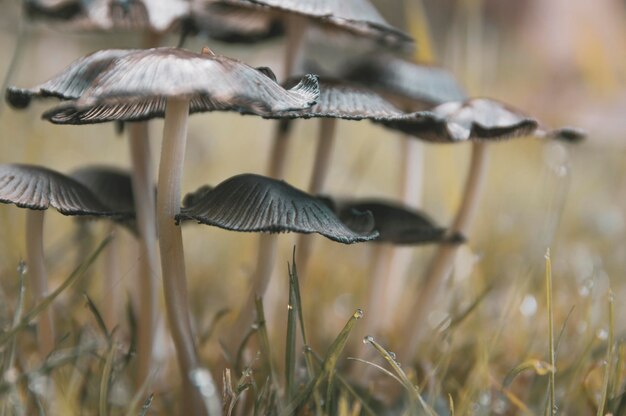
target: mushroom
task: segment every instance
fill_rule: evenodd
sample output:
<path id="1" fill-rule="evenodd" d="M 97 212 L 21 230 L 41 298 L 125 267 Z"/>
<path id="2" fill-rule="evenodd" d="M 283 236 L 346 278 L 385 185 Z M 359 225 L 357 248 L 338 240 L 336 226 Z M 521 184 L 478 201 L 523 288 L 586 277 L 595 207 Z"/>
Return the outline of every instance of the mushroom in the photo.
<path id="1" fill-rule="evenodd" d="M 451 143 L 469 141 L 473 141 L 471 161 L 462 199 L 449 232 L 467 235 L 473 217 L 476 210 L 486 169 L 486 143 L 491 141 L 536 134 L 540 137 L 562 138 L 568 141 L 579 141 L 584 133 L 568 128 L 546 133 L 544 129 L 539 129 L 539 123 L 520 111 L 494 100 L 483 98 L 475 98 L 460 102 L 451 102 L 442 104 L 429 111 L 414 112 L 402 119 L 382 123 L 389 127 L 405 132 L 421 139 L 437 143 Z M 408 334 L 408 341 L 401 346 L 401 355 L 408 359 L 419 341 L 425 312 L 428 308 L 440 283 L 450 272 L 456 251 L 456 246 L 441 245 L 429 266 L 416 300 L 409 315 L 415 318 L 407 323 L 404 333 Z"/>
<path id="2" fill-rule="evenodd" d="M 310 195 L 297 189 L 283 181 L 253 174 L 242 174 L 230 178 L 213 188 L 204 186 L 186 196 L 181 213 L 176 217 L 178 221 L 195 221 L 233 231 L 248 232 L 260 232 L 268 234 L 291 232 L 302 234 L 317 233 L 333 241 L 348 244 L 373 240 L 378 237 L 378 232 L 373 231 L 374 223 L 371 213 L 367 212 L 343 216 L 349 221 L 360 223 L 359 229 L 355 231 L 350 228 L 339 219 L 331 207 L 324 200 Z M 243 308 L 240 312 L 228 335 L 226 348 L 238 348 L 242 335 L 246 332 L 253 318 L 253 312 L 249 305 L 254 305 L 257 298 L 262 297 L 270 281 L 266 280 L 253 280 L 252 285 Z M 268 257 L 272 260 L 275 256 L 275 244 L 269 244 L 261 247 L 261 255 L 258 259 L 255 276 L 270 276 L 272 262 L 264 260 Z"/>
<path id="3" fill-rule="evenodd" d="M 79 98 L 72 102 L 63 104 L 45 115 L 53 123 L 78 124 L 112 121 L 137 121 L 160 117 L 165 119 L 161 157 L 158 176 L 157 213 L 163 282 L 168 318 L 184 383 L 185 405 L 197 413 L 205 411 L 197 388 L 191 385 L 190 375 L 199 365 L 198 358 L 189 318 L 182 238 L 181 232 L 173 220 L 180 210 L 180 191 L 186 142 L 187 119 L 190 112 L 209 111 L 236 111 L 241 113 L 268 116 L 276 112 L 302 109 L 312 106 L 319 94 L 317 78 L 309 74 L 292 89 L 286 90 L 276 83 L 268 69 L 259 70 L 232 59 L 214 54 L 207 48 L 200 54 L 177 48 L 157 48 L 145 50 L 130 50 L 113 59 L 92 78 L 91 85 L 80 84 L 83 88 Z M 57 95 L 62 95 L 67 85 L 61 82 L 53 85 L 61 87 Z M 13 96 L 28 95 L 29 90 L 13 91 Z"/>
<path id="4" fill-rule="evenodd" d="M 42 167 L 20 164 L 1 164 L 0 169 L 0 202 L 28 209 L 26 216 L 26 255 L 31 279 L 32 301 L 39 302 L 48 295 L 48 287 L 43 244 L 44 211 L 51 207 L 56 209 L 59 213 L 70 216 L 107 217 L 123 217 L 128 214 L 110 209 L 101 203 L 93 193 L 83 185 L 71 178 L 54 171 Z M 48 308 L 38 316 L 38 343 L 40 355 L 45 356 L 54 350 L 55 338 L 53 311 Z"/>
<path id="5" fill-rule="evenodd" d="M 304 234 L 316 233 L 336 242 L 348 244 L 373 240 L 378 237 L 378 232 L 373 231 L 373 221 L 369 212 L 343 216 L 353 221 L 355 216 L 370 225 L 355 231 L 341 221 L 329 206 L 323 201 L 300 190 L 283 181 L 254 174 L 240 174 L 224 181 L 213 188 L 202 187 L 185 197 L 186 205 L 176 217 L 177 221 L 192 221 L 233 231 L 246 232 L 280 233 L 293 232 Z"/>
<path id="6" fill-rule="evenodd" d="M 366 212 L 372 215 L 376 229 L 379 233 L 379 237 L 371 243 L 378 243 L 372 255 L 372 265 L 367 297 L 365 303 L 369 316 L 363 328 L 359 332 L 364 336 L 368 334 L 377 334 L 384 326 L 389 296 L 387 292 L 390 288 L 386 280 L 388 272 L 389 263 L 382 258 L 388 255 L 388 249 L 400 246 L 411 246 L 428 244 L 457 245 L 466 241 L 462 234 L 451 234 L 444 228 L 438 226 L 424 213 L 393 201 L 375 198 L 369 199 L 361 199 L 335 200 L 327 199 L 341 220 L 349 227 L 357 232 L 368 225 L 363 223 L 356 214 Z M 362 339 L 361 336 L 354 339 Z"/>

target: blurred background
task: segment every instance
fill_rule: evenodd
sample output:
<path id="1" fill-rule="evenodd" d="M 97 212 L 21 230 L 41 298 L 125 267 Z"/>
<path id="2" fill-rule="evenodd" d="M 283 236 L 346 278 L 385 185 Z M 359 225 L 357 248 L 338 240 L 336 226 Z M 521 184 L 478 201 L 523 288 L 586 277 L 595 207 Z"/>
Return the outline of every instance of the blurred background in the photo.
<path id="1" fill-rule="evenodd" d="M 552 251 L 556 331 L 562 331 L 558 361 L 564 369 L 557 391 L 567 414 L 588 414 L 593 407 L 581 392 L 593 392 L 602 374 L 595 348 L 601 348 L 608 335 L 608 290 L 614 291 L 617 337 L 626 336 L 626 279 L 626 3 L 622 0 L 423 0 L 376 0 L 377 8 L 390 22 L 417 37 L 418 57 L 433 57 L 435 62 L 451 70 L 471 95 L 493 97 L 521 108 L 552 126 L 571 125 L 587 130 L 589 137 L 583 144 L 571 145 L 526 138 L 491 145 L 488 179 L 469 243 L 460 250 L 454 272 L 432 313 L 432 343 L 424 346 L 422 372 L 448 357 L 446 370 L 431 382 L 475 414 L 514 414 L 521 408 L 499 393 L 497 387 L 512 368 L 530 358 L 547 359 L 547 321 L 545 309 L 544 254 L 548 246 Z M 20 113 L 0 104 L 0 161 L 40 164 L 66 173 L 85 164 L 130 166 L 126 141 L 109 124 L 76 127 L 51 125 L 39 118 L 52 102 L 40 102 Z M 257 235 L 228 232 L 212 227 L 188 224 L 183 231 L 195 324 L 204 329 L 219 310 L 239 306 L 247 293 L 249 277 L 255 264 Z M 274 124 L 259 118 L 220 113 L 191 116 L 183 190 L 189 192 L 204 184 L 216 184 L 233 175 L 245 172 L 265 173 Z M 139 47 L 140 39 L 131 35 L 82 34 L 25 23 L 17 1 L 0 1 L 0 73 L 6 74 L 14 64 L 9 84 L 27 87 L 46 80 L 79 56 L 101 48 Z M 364 305 L 373 247 L 367 244 L 343 246 L 316 236 L 314 252 L 302 294 L 313 345 L 323 351 L 356 308 Z M 400 192 L 399 173 L 403 137 L 366 122 L 338 122 L 338 135 L 328 183 L 329 193 L 336 196 L 379 196 L 397 199 Z M 459 200 L 469 157 L 469 145 L 428 145 L 424 145 L 424 210 L 441 224 L 449 223 Z M 88 247 L 103 238 L 109 228 L 94 222 L 87 233 L 71 219 L 50 212 L 46 220 L 46 244 L 52 287 L 61 283 Z M 24 255 L 24 212 L 4 204 L 0 209 L 0 313 L 7 313 L 16 289 L 15 268 Z M 269 66 L 281 74 L 282 40 L 237 47 L 201 38 L 191 38 L 185 46 L 195 51 L 208 44 L 215 52 L 240 59 L 254 66 Z M 313 159 L 317 122 L 297 121 L 285 178 L 300 189 L 307 185 Z M 326 69 L 351 59 L 354 48 L 311 31 L 305 40 L 304 59 Z M 98 305 L 111 301 L 103 287 L 103 268 L 95 266 L 80 286 L 65 293 L 56 308 L 82 304 L 81 291 L 87 291 Z M 128 291 L 138 263 L 131 235 L 120 229 L 115 234 L 121 243 L 119 280 L 114 283 Z M 296 237 L 282 234 L 271 293 L 284 297 L 288 281 L 287 266 Z M 487 289 L 491 288 L 477 308 L 446 339 L 437 337 L 440 321 L 451 313 L 451 303 L 461 310 Z M 416 246 L 412 251 L 405 301 L 410 302 L 412 286 L 420 276 L 434 248 Z M 533 410 L 544 404 L 533 396 L 533 373 L 514 385 L 513 391 Z M 208 362 L 220 353 L 217 340 L 228 328 L 228 315 L 201 351 Z M 94 325 L 82 306 L 64 318 L 73 324 Z M 153 155 L 156 166 L 162 121 L 151 122 Z M 158 352 L 163 365 L 174 365 L 165 335 Z M 277 337 L 285 330 L 269 325 L 270 334 Z M 174 46 L 179 40 L 173 36 L 163 43 Z M 275 352 L 279 357 L 283 342 L 278 340 Z M 432 43 L 418 36 L 429 32 Z M 378 52 L 358 49 L 358 54 Z M 400 322 L 412 317 L 399 315 Z"/>

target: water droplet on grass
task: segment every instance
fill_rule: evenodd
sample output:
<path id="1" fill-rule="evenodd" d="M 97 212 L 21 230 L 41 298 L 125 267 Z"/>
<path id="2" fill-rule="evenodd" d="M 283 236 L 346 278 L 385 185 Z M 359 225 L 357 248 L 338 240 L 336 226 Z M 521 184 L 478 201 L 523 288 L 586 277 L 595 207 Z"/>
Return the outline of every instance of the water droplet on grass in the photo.
<path id="1" fill-rule="evenodd" d="M 363 338 L 363 343 L 366 344 L 370 343 L 374 341 L 374 338 L 372 336 L 368 335 Z"/>
<path id="2" fill-rule="evenodd" d="M 359 308 L 359 309 L 356 310 L 353 315 L 355 319 L 359 319 L 363 318 L 364 314 L 363 310 Z"/>

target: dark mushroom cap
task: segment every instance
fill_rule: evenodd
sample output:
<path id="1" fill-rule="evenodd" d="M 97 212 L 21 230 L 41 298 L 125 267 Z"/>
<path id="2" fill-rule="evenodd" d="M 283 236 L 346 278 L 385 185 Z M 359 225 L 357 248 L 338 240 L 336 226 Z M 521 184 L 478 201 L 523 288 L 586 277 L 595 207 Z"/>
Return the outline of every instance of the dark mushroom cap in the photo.
<path id="1" fill-rule="evenodd" d="M 102 216 L 123 218 L 125 214 L 116 211 L 107 207 L 86 187 L 72 178 L 46 168 L 35 166 L 19 164 L 0 164 L 0 203 L 14 204 L 19 207 L 37 210 L 45 210 L 52 206 L 63 215 L 74 216 Z"/>
<path id="2" fill-rule="evenodd" d="M 65 100 L 73 100 L 77 99 L 88 89 L 101 73 L 116 59 L 138 50 L 109 49 L 107 50 L 102 50 L 92 53 L 73 62 L 63 71 L 56 76 L 45 82 L 33 88 L 27 89 L 23 89 L 15 87 L 8 87 L 5 97 L 7 102 L 15 108 L 24 108 L 28 106 L 32 98 L 40 98 L 53 97 Z"/>
<path id="3" fill-rule="evenodd" d="M 274 114 L 271 118 L 334 118 L 354 120 L 361 120 L 365 119 L 382 121 L 387 120 L 392 120 L 404 117 L 406 114 L 375 92 L 361 86 L 345 81 L 329 78 L 319 78 L 320 94 L 315 105 L 307 109 Z M 287 88 L 296 84 L 299 78 L 291 78 L 283 84 Z"/>
<path id="4" fill-rule="evenodd" d="M 130 230 L 133 234 L 138 235 L 137 225 L 135 219 L 135 208 L 131 174 L 127 171 L 118 168 L 106 166 L 86 166 L 73 171 L 70 176 L 85 186 L 103 203 L 115 210 L 126 214 L 124 218 L 116 219 L 117 222 Z"/>
<path id="5" fill-rule="evenodd" d="M 120 30 L 136 30 L 158 32 L 166 32 L 178 23 L 190 13 L 190 5 L 188 0 L 95 0 L 83 1 L 79 0 L 67 1 L 41 0 L 27 0 L 24 5 L 27 16 L 34 20 L 43 19 L 63 22 L 63 26 L 75 30 L 115 31 Z"/>
<path id="6" fill-rule="evenodd" d="M 375 242 L 385 242 L 400 245 L 413 245 L 444 242 L 451 243 L 459 243 L 465 241 L 461 235 L 447 236 L 445 228 L 438 227 L 428 216 L 421 212 L 390 201 L 378 199 L 360 199 L 335 202 L 336 209 L 341 220 L 352 229 L 358 232 L 361 228 L 362 224 L 355 215 L 355 213 L 369 212 L 373 215 L 375 227 L 379 233 L 379 237 Z"/>
<path id="7" fill-rule="evenodd" d="M 540 137 L 546 137 L 544 138 L 559 140 L 564 142 L 573 143 L 578 143 L 582 141 L 586 138 L 587 134 L 584 130 L 574 127 L 564 127 L 556 129 L 547 131 L 542 129 L 537 132 Z"/>
<path id="8" fill-rule="evenodd" d="M 482 98 L 476 98 L 461 102 L 449 102 L 438 106 L 429 111 L 416 112 L 408 115 L 404 118 L 382 123 L 388 127 L 409 134 L 426 141 L 444 143 L 452 143 L 471 140 L 496 140 L 529 135 L 534 133 L 538 127 L 538 122 L 519 111 L 494 100 Z"/>
<path id="9" fill-rule="evenodd" d="M 86 166 L 73 171 L 69 176 L 84 185 L 102 202 L 108 206 L 120 212 L 134 213 L 135 210 L 131 176 L 129 172 L 118 168 L 103 166 Z"/>
<path id="10" fill-rule="evenodd" d="M 357 82 L 377 91 L 399 107 L 411 111 L 425 110 L 433 106 L 452 101 L 463 101 L 468 98 L 460 85 L 450 72 L 440 67 L 416 64 L 387 54 L 383 54 L 357 60 L 344 70 L 343 78 Z"/>
<path id="11" fill-rule="evenodd" d="M 118 120 L 125 121 L 140 121 L 164 116 L 167 98 L 190 99 L 190 112 L 219 111 L 237 111 L 241 113 L 270 116 L 275 112 L 304 109 L 314 104 L 319 95 L 319 87 L 317 77 L 313 75 L 306 75 L 299 84 L 287 91 L 263 70 L 255 69 L 239 61 L 209 53 L 200 54 L 177 48 L 158 48 L 145 50 L 133 50 L 113 61 L 104 68 L 77 100 L 63 104 L 44 114 L 44 118 L 58 124 L 88 124 Z"/>
<path id="12" fill-rule="evenodd" d="M 306 17 L 313 23 L 329 28 L 343 30 L 361 36 L 365 36 L 386 44 L 400 46 L 413 43 L 413 39 L 409 35 L 390 25 L 385 20 L 368 0 L 309 0 L 305 1 L 297 0 L 220 0 L 219 3 L 235 6 L 250 7 L 256 6 L 267 12 L 282 15 L 294 14 Z"/>
<path id="13" fill-rule="evenodd" d="M 210 1 L 192 1 L 192 12 L 187 21 L 187 31 L 205 34 L 212 39 L 228 43 L 249 44 L 260 42 L 282 36 L 285 32 L 284 24 L 277 18 L 268 14 L 261 14 L 254 10 L 238 7 L 234 7 L 221 3 Z"/>
<path id="14" fill-rule="evenodd" d="M 301 191 L 284 182 L 253 174 L 244 174 L 229 178 L 208 192 L 204 189 L 188 200 L 192 205 L 182 208 L 180 214 L 176 217 L 177 221 L 185 221 L 194 220 L 200 223 L 235 231 L 280 233 L 285 232 L 318 233 L 334 241 L 348 244 L 375 239 L 379 234 L 370 230 L 360 233 L 356 233 L 347 227 L 324 202 Z"/>

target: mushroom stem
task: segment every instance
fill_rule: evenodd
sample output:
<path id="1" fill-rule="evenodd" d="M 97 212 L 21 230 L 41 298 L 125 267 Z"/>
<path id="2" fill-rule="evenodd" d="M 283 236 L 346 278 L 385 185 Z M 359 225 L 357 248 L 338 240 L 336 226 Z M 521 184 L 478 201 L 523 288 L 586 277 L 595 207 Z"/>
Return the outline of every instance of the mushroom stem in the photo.
<path id="1" fill-rule="evenodd" d="M 457 251 L 458 245 L 450 244 L 441 244 L 430 264 L 417 296 L 408 315 L 412 318 L 406 321 L 406 327 L 403 333 L 409 335 L 401 347 L 401 358 L 405 360 L 411 360 L 425 328 L 425 315 L 432 305 L 434 301 L 441 282 L 448 277 L 452 269 Z M 462 200 L 452 224 L 448 231 L 448 235 L 462 234 L 467 235 L 470 226 L 478 205 L 487 165 L 487 144 L 479 142 L 472 144 L 472 154 Z"/>
<path id="2" fill-rule="evenodd" d="M 285 49 L 284 74 L 285 79 L 293 75 L 299 56 L 301 44 L 305 34 L 307 25 L 307 19 L 291 13 L 286 20 L 286 45 Z"/>
<path id="3" fill-rule="evenodd" d="M 371 287 L 382 286 L 377 294 L 376 307 L 369 306 L 369 314 L 376 313 L 377 324 L 372 327 L 370 332 L 375 333 L 394 322 L 394 307 L 400 300 L 406 284 L 406 274 L 414 252 L 412 247 L 400 247 L 396 246 L 387 252 L 388 258 L 379 260 L 387 263 L 386 267 L 376 267 L 372 270 L 382 270 L 384 273 L 371 276 L 375 280 L 380 279 L 385 283 L 373 282 Z M 423 193 L 423 181 L 424 145 L 420 141 L 407 137 L 402 137 L 400 147 L 402 163 L 399 177 L 400 181 L 401 197 L 404 204 L 410 207 L 417 208 L 421 205 Z"/>
<path id="4" fill-rule="evenodd" d="M 26 217 L 26 240 L 27 262 L 29 273 L 31 277 L 31 287 L 32 299 L 34 303 L 38 303 L 44 299 L 48 293 L 48 278 L 44 260 L 43 237 L 43 231 L 45 210 L 27 210 Z M 39 352 L 41 357 L 47 357 L 54 349 L 55 332 L 54 329 L 52 305 L 41 312 L 37 319 L 37 341 Z"/>
<path id="5" fill-rule="evenodd" d="M 164 295 L 168 321 L 175 347 L 182 380 L 182 392 L 183 414 L 206 415 L 207 411 L 202 402 L 202 397 L 198 389 L 191 381 L 192 372 L 199 367 L 199 360 L 191 327 L 181 227 L 176 226 L 175 217 L 180 211 L 181 186 L 187 135 L 187 125 L 189 109 L 189 99 L 168 98 L 165 115 L 161 159 L 159 167 L 157 198 L 157 215 Z"/>
<path id="6" fill-rule="evenodd" d="M 139 290 L 138 345 L 138 361 L 136 385 L 143 386 L 146 379 L 149 375 L 152 361 L 155 329 L 157 320 L 158 290 L 158 272 L 159 268 L 157 253 L 156 213 L 155 204 L 153 168 L 150 147 L 148 125 L 147 122 L 129 123 L 129 138 L 132 172 L 132 184 L 137 226 L 139 234 Z"/>
<path id="7" fill-rule="evenodd" d="M 308 192 L 312 195 L 318 195 L 324 189 L 335 139 L 336 123 L 336 119 L 332 118 L 321 118 L 320 123 L 319 133 L 314 163 L 309 183 Z M 301 234 L 298 237 L 296 245 L 296 262 L 299 272 L 301 270 L 300 279 L 301 285 L 306 275 L 307 267 L 314 241 L 313 236 Z"/>

